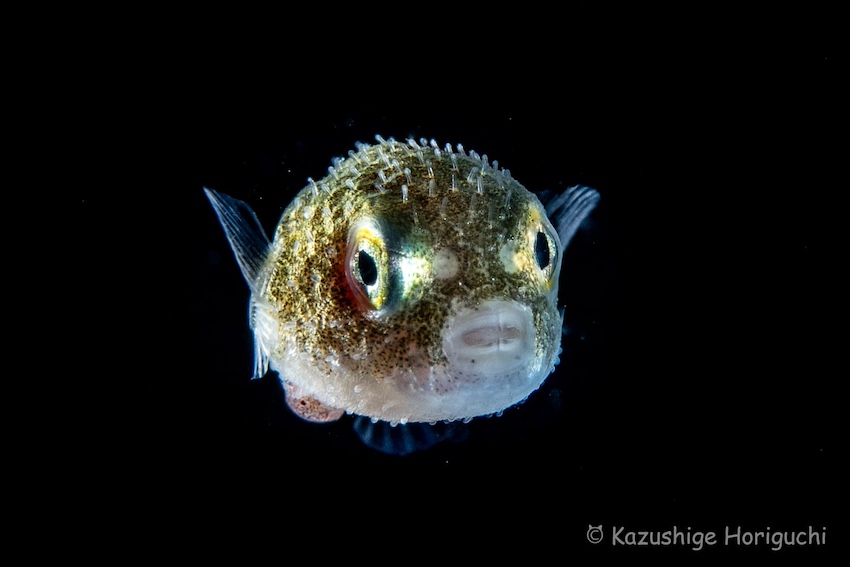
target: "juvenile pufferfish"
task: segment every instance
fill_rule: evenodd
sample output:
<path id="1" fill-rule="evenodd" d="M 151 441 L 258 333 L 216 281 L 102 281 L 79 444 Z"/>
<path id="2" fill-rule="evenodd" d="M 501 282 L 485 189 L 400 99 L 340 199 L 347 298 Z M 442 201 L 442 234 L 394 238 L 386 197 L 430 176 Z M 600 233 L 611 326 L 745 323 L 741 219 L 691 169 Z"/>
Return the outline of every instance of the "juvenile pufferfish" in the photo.
<path id="1" fill-rule="evenodd" d="M 325 179 L 309 182 L 286 208 L 270 243 L 249 205 L 205 188 L 251 290 L 250 321 L 255 343 L 255 378 L 273 368 L 283 382 L 288 406 L 298 415 L 310 421 L 333 421 L 346 412 L 395 423 L 449 421 L 496 413 L 522 401 L 538 388 L 559 361 L 563 313 L 557 306 L 558 281 L 564 247 L 600 198 L 595 190 L 576 186 L 552 198 L 546 206 L 487 156 L 427 140 L 400 142 L 377 137 L 376 145 L 359 144 L 346 159 L 335 159 Z"/>

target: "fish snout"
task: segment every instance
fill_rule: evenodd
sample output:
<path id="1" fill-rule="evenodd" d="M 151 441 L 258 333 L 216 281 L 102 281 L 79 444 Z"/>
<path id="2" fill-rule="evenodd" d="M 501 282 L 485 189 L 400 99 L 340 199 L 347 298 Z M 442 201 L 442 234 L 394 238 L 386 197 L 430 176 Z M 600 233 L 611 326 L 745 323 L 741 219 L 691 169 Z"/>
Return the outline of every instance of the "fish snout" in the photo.
<path id="1" fill-rule="evenodd" d="M 457 376 L 497 378 L 511 376 L 533 365 L 535 356 L 535 327 L 531 308 L 517 302 L 508 300 L 491 300 L 471 308 L 465 308 L 452 316 L 447 323 L 443 339 L 443 347 L 451 373 Z"/>

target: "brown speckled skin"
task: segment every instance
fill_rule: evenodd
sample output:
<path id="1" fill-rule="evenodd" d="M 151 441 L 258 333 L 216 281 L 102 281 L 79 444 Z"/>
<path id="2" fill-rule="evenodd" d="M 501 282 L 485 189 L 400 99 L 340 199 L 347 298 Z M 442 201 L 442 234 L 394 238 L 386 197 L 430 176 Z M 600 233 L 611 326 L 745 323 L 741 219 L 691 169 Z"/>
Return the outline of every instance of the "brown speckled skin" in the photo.
<path id="1" fill-rule="evenodd" d="M 533 372 L 542 380 L 557 361 L 561 330 L 556 301 L 562 246 L 537 198 L 485 156 L 454 147 L 380 140 L 376 145 L 361 145 L 345 159 L 335 160 L 327 177 L 304 188 L 286 209 L 276 229 L 257 300 L 274 330 L 259 339 L 268 351 L 270 364 L 287 386 L 287 400 L 295 412 L 308 419 L 323 412 L 311 409 L 306 416 L 302 399 L 355 413 L 364 406 L 364 394 L 372 394 L 365 413 L 373 418 L 404 421 L 410 412 L 386 418 L 380 408 L 383 397 L 407 396 L 405 387 L 427 396 L 430 415 L 443 415 L 433 408 L 434 398 L 462 384 L 467 390 L 484 376 L 467 374 L 459 382 L 447 362 L 442 339 L 450 319 L 461 310 L 473 310 L 485 301 L 513 301 L 530 309 L 534 330 Z M 370 223 L 386 262 L 376 258 L 379 271 L 389 279 L 385 300 L 377 309 L 369 303 L 351 273 L 358 242 L 355 237 L 364 222 Z M 535 261 L 534 238 L 541 231 L 548 235 L 552 257 L 550 266 L 542 271 Z M 387 380 L 399 383 L 389 396 Z M 499 412 L 504 403 L 483 412 Z M 453 414 L 446 419 L 473 417 Z"/>
<path id="2" fill-rule="evenodd" d="M 551 365 L 560 346 L 560 327 L 555 302 L 560 253 L 552 259 L 554 275 L 542 277 L 534 261 L 533 241 L 528 240 L 543 225 L 551 227 L 537 198 L 510 177 L 510 173 L 492 166 L 474 153 L 392 141 L 361 147 L 336 163 L 327 177 L 304 188 L 285 211 L 274 236 L 269 275 L 264 288 L 265 298 L 278 315 L 280 340 L 270 356 L 283 379 L 287 380 L 286 360 L 294 355 L 307 360 L 316 373 L 337 375 L 341 385 L 381 381 L 406 369 L 445 364 L 441 335 L 451 311 L 494 298 L 515 300 L 531 307 L 536 331 L 536 355 Z M 459 270 L 453 277 L 436 278 L 427 270 L 395 286 L 386 308 L 376 311 L 365 308 L 356 298 L 346 274 L 347 249 L 352 224 L 363 218 L 379 219 L 395 274 L 400 274 L 404 256 L 424 259 L 429 266 L 437 250 L 448 246 L 457 255 Z M 518 266 L 509 274 L 499 253 L 505 245 L 514 247 Z"/>

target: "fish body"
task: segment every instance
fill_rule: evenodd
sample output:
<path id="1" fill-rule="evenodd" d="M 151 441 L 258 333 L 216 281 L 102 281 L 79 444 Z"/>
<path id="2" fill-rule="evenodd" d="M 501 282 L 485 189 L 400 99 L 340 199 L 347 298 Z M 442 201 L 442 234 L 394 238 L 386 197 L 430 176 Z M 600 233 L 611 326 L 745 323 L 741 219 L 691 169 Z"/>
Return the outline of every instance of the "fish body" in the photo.
<path id="1" fill-rule="evenodd" d="M 497 413 L 526 399 L 554 369 L 559 360 L 563 314 L 558 305 L 558 283 L 564 247 L 600 198 L 596 190 L 577 186 L 551 198 L 546 206 L 488 156 L 427 140 L 399 142 L 378 137 L 376 144 L 360 144 L 344 159 L 335 159 L 325 178 L 309 182 L 287 206 L 270 242 L 247 204 L 206 188 L 251 291 L 250 321 L 255 343 L 255 378 L 274 369 L 282 379 L 288 405 L 297 415 L 312 421 L 331 421 L 349 413 L 395 424 L 462 420 Z"/>

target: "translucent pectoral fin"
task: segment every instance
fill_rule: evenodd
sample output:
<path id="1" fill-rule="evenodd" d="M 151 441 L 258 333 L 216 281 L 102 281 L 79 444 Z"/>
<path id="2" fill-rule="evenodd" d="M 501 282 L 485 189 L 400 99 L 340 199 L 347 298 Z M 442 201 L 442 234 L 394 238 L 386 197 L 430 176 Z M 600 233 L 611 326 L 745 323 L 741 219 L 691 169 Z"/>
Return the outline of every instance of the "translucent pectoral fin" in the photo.
<path id="1" fill-rule="evenodd" d="M 259 295 L 260 279 L 262 269 L 269 252 L 270 244 L 269 240 L 264 232 L 256 215 L 249 205 L 243 202 L 205 187 L 204 190 L 218 217 L 244 277 L 255 294 Z"/>
<path id="2" fill-rule="evenodd" d="M 593 189 L 585 186 L 574 186 L 551 198 L 543 197 L 545 209 L 553 225 L 557 232 L 563 248 L 565 248 L 581 224 L 597 204 L 600 198 L 599 193 Z"/>
<path id="3" fill-rule="evenodd" d="M 271 353 L 279 341 L 278 321 L 272 306 L 264 300 L 260 299 L 253 294 L 249 306 L 249 321 L 254 337 L 254 371 L 253 378 L 260 378 L 268 372 L 270 364 Z"/>

